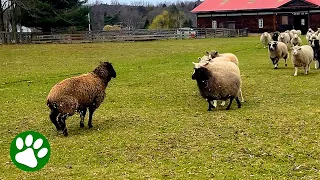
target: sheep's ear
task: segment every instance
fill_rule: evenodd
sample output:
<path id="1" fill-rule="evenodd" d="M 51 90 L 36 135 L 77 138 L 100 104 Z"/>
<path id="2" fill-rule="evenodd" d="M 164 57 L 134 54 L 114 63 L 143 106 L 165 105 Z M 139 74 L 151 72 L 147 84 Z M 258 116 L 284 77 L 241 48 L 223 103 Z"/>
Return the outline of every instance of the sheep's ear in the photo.
<path id="1" fill-rule="evenodd" d="M 198 63 L 193 62 L 192 61 L 193 65 L 197 65 Z"/>
<path id="2" fill-rule="evenodd" d="M 198 60 L 201 60 L 201 57 L 198 57 Z"/>
<path id="3" fill-rule="evenodd" d="M 209 55 L 209 51 L 206 51 L 206 54 Z"/>
<path id="4" fill-rule="evenodd" d="M 218 55 L 218 52 L 216 50 L 215 55 Z"/>
<path id="5" fill-rule="evenodd" d="M 299 47 L 298 50 L 301 50 L 301 47 Z"/>

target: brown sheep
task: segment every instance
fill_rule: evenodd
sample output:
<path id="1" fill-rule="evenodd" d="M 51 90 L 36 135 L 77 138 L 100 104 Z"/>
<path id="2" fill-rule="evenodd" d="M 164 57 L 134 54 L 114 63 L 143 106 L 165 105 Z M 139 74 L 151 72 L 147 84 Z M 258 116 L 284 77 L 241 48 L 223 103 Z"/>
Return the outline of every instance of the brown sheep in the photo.
<path id="1" fill-rule="evenodd" d="M 92 116 L 94 112 L 100 105 L 103 101 L 105 97 L 105 90 L 108 84 L 111 79 L 116 77 L 116 73 L 111 63 L 107 62 L 101 62 L 99 66 L 95 68 L 92 72 L 75 77 L 69 78 L 62 81 L 55 85 L 51 90 L 48 95 L 47 100 L 47 106 L 51 109 L 50 118 L 52 122 L 56 127 L 57 131 L 61 130 L 65 136 L 69 136 L 68 135 L 67 129 L 65 121 L 68 116 L 72 116 L 75 112 L 79 112 L 81 120 L 80 121 L 80 127 L 84 127 L 84 119 L 88 108 L 89 112 L 88 128 L 94 127 L 92 125 Z"/>

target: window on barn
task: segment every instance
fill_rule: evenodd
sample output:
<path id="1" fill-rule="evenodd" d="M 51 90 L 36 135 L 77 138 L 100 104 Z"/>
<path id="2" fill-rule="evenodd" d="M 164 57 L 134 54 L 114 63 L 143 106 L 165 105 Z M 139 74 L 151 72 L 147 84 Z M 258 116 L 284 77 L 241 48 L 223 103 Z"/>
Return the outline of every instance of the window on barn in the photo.
<path id="1" fill-rule="evenodd" d="M 261 18 L 262 19 L 258 19 L 259 28 L 263 28 L 263 19 Z"/>
<path id="2" fill-rule="evenodd" d="M 305 19 L 301 19 L 301 25 L 304 26 L 305 26 Z"/>
<path id="3" fill-rule="evenodd" d="M 288 25 L 288 16 L 282 16 L 282 25 Z"/>
<path id="4" fill-rule="evenodd" d="M 217 21 L 213 20 L 215 21 L 212 21 L 212 29 L 217 29 Z"/>

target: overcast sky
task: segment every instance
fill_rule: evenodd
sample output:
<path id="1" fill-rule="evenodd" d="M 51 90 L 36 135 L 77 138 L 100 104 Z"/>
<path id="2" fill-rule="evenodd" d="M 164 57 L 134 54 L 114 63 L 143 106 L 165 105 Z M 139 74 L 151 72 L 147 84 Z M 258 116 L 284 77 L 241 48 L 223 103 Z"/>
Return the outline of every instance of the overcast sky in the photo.
<path id="1" fill-rule="evenodd" d="M 188 1 L 192 1 L 194 0 L 88 0 L 89 3 L 95 3 L 96 1 L 104 3 L 106 3 L 110 4 L 111 2 L 112 1 L 117 1 L 121 4 L 126 4 L 130 5 L 131 2 L 142 2 L 140 1 L 146 2 L 150 2 L 152 4 L 156 5 L 160 3 L 166 3 L 181 2 Z"/>

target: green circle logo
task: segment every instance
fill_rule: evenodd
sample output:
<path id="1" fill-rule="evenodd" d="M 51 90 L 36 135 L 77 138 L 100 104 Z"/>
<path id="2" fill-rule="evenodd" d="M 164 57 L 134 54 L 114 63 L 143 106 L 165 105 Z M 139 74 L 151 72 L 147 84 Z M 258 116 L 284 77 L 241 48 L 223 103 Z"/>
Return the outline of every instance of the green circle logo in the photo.
<path id="1" fill-rule="evenodd" d="M 50 145 L 46 137 L 39 133 L 34 131 L 27 131 L 21 133 L 14 138 L 11 144 L 10 149 L 10 154 L 12 162 L 20 169 L 24 171 L 35 171 L 39 170 L 45 166 L 48 162 L 50 157 L 50 151 L 51 153 Z"/>

